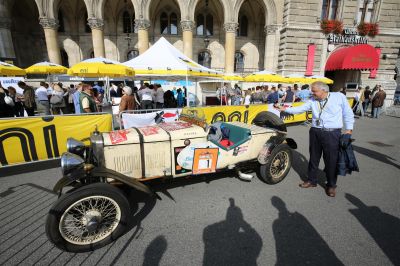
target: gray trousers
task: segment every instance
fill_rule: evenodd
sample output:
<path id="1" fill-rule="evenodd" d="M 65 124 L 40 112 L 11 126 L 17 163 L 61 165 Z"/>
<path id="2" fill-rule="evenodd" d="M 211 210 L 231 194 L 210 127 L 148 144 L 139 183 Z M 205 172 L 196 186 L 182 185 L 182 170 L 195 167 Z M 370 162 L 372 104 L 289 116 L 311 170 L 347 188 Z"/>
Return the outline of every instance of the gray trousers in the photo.
<path id="1" fill-rule="evenodd" d="M 39 101 L 39 102 L 45 109 L 45 115 L 51 115 L 50 109 L 50 105 L 49 101 Z"/>

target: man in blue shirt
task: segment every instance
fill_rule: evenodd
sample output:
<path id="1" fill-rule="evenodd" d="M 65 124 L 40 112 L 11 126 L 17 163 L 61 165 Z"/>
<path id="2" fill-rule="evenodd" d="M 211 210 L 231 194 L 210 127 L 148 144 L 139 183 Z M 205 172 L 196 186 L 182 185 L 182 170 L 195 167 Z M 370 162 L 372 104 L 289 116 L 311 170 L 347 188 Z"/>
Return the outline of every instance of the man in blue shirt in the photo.
<path id="1" fill-rule="evenodd" d="M 278 103 L 279 99 L 279 95 L 278 92 L 277 92 L 275 87 L 273 86 L 271 90 L 272 90 L 272 94 L 271 92 L 267 97 L 267 103 L 269 104 L 273 104 Z"/>
<path id="2" fill-rule="evenodd" d="M 281 111 L 284 111 L 290 114 L 297 114 L 312 110 L 312 126 L 309 133 L 310 157 L 308 168 L 308 180 L 298 186 L 302 188 L 307 188 L 316 187 L 317 183 L 317 175 L 320 160 L 322 153 L 325 165 L 325 171 L 327 179 L 326 194 L 331 197 L 336 196 L 336 184 L 337 178 L 336 167 L 338 159 L 339 147 L 339 140 L 344 123 L 344 134 L 352 134 L 354 122 L 354 115 L 350 106 L 345 96 L 339 92 L 329 92 L 329 87 L 325 84 L 321 82 L 314 82 L 311 87 L 312 98 L 301 106 L 288 108 L 282 107 L 277 108 Z"/>

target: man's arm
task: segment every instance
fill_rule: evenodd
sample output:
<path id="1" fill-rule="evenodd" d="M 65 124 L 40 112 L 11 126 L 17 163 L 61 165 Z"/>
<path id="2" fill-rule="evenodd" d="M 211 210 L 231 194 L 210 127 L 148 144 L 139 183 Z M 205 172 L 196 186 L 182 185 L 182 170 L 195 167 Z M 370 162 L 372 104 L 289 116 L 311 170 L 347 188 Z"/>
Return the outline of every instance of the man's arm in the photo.
<path id="1" fill-rule="evenodd" d="M 342 101 L 342 112 L 344 125 L 345 131 L 344 133 L 347 134 L 352 134 L 352 132 L 354 124 L 354 115 L 352 110 L 348 102 L 346 97 L 343 95 L 341 95 Z"/>
<path id="2" fill-rule="evenodd" d="M 292 107 L 288 108 L 283 106 L 278 107 L 279 111 L 284 111 L 290 114 L 298 114 L 303 113 L 310 110 L 311 108 L 311 101 L 307 101 L 302 105 L 296 107 Z"/>

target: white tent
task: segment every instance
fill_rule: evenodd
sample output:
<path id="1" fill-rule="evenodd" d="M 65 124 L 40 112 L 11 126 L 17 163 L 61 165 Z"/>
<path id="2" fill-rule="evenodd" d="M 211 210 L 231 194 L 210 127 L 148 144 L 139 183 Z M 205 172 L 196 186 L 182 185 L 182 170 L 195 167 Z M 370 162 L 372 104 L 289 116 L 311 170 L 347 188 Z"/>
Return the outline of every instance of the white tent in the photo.
<path id="1" fill-rule="evenodd" d="M 135 77 L 143 80 L 150 79 L 163 79 L 172 81 L 186 79 L 186 84 L 188 84 L 188 80 L 196 81 L 196 86 L 195 90 L 197 91 L 197 82 L 199 79 L 216 78 L 222 78 L 223 74 L 220 72 L 200 65 L 189 58 L 172 45 L 163 37 L 162 37 L 145 52 L 139 56 L 135 58 L 123 63 L 125 65 L 131 67 L 135 70 Z M 189 105 L 189 97 L 186 97 L 187 101 L 187 105 Z M 185 87 L 189 90 L 188 86 Z"/>
<path id="2" fill-rule="evenodd" d="M 195 62 L 183 54 L 163 37 L 162 37 L 143 54 L 122 64 L 134 68 L 136 77 L 154 77 L 161 78 L 182 79 L 182 77 L 221 77 L 222 73 L 215 70 L 204 67 Z"/>

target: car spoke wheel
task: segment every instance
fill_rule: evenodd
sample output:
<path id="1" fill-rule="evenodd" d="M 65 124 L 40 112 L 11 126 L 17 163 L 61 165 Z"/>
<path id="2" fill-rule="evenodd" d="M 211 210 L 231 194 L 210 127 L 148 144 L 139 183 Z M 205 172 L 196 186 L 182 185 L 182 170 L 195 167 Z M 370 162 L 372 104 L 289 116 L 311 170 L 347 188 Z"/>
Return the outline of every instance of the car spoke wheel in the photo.
<path id="1" fill-rule="evenodd" d="M 260 164 L 260 166 L 257 173 L 260 179 L 264 182 L 268 184 L 276 184 L 282 181 L 287 175 L 291 168 L 292 156 L 291 148 L 286 144 L 280 144 L 274 148 L 266 159 L 266 164 Z"/>
<path id="2" fill-rule="evenodd" d="M 110 243 L 115 240 L 125 232 L 128 221 L 128 216 L 130 212 L 129 202 L 121 191 L 117 188 L 105 183 L 93 183 L 95 184 L 86 185 L 75 190 L 60 197 L 50 210 L 46 222 L 46 233 L 50 241 L 63 250 L 74 252 L 84 252 L 94 250 Z"/>
<path id="3" fill-rule="evenodd" d="M 112 198 L 101 196 L 91 196 L 78 201 L 69 207 L 64 213 L 60 220 L 59 227 L 60 233 L 65 240 L 73 244 L 82 245 L 94 243 L 102 240 L 111 234 L 115 230 L 119 223 L 121 216 L 121 210 L 116 202 Z"/>
<path id="4" fill-rule="evenodd" d="M 272 159 L 270 168 L 270 172 L 273 179 L 279 179 L 287 169 L 289 162 L 289 154 L 285 151 L 280 151 L 280 152 L 276 154 L 274 158 Z"/>

